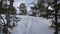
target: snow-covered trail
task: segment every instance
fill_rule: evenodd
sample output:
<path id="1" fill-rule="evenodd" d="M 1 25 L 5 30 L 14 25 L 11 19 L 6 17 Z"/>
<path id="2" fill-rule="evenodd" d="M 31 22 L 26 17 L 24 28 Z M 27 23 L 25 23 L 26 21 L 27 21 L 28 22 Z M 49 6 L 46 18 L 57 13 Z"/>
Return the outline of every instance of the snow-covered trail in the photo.
<path id="1" fill-rule="evenodd" d="M 11 32 L 11 34 L 53 34 L 54 32 L 54 30 L 49 28 L 50 24 L 51 26 L 50 20 L 45 19 L 40 17 L 36 17 L 28 16 L 16 16 L 21 18 L 21 20 L 18 24 L 17 27 L 14 28 Z"/>

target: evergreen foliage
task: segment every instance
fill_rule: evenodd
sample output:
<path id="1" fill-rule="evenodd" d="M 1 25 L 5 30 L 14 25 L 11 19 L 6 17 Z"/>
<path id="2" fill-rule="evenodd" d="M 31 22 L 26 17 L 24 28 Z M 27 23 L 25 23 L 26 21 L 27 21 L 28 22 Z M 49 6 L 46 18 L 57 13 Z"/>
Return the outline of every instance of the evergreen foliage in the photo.
<path id="1" fill-rule="evenodd" d="M 26 15 L 27 13 L 27 11 L 25 3 L 21 3 L 19 6 L 20 15 Z"/>

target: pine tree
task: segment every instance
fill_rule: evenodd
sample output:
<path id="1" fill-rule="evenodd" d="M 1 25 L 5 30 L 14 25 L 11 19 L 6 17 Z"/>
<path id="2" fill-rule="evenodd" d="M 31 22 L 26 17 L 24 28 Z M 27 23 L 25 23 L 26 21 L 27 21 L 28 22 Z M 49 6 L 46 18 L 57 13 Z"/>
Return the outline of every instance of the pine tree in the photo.
<path id="1" fill-rule="evenodd" d="M 44 5 L 45 1 L 43 0 L 37 0 L 37 2 L 35 6 L 34 4 L 34 9 L 38 11 L 36 12 L 39 13 L 39 16 L 43 16 L 46 15 L 46 11 L 47 11 L 45 6 Z"/>
<path id="2" fill-rule="evenodd" d="M 5 9 L 3 10 L 7 12 L 2 12 L 5 14 L 6 20 L 6 21 L 8 23 L 4 24 L 3 30 L 3 33 L 7 34 L 11 34 L 10 33 L 8 30 L 8 29 L 10 26 L 11 20 L 10 19 L 11 11 L 16 11 L 15 10 L 15 8 L 13 6 L 13 0 L 6 0 L 4 2 L 6 1 L 6 5 L 5 3 L 2 10 Z M 7 4 L 8 1 L 10 1 L 10 4 Z M 13 13 L 14 13 L 15 12 L 13 12 Z"/>
<path id="3" fill-rule="evenodd" d="M 36 12 L 37 12 L 35 9 L 35 7 L 31 7 L 31 12 L 33 12 L 29 15 L 32 16 L 36 16 Z"/>
<path id="4" fill-rule="evenodd" d="M 12 5 L 10 10 L 11 14 L 16 14 L 16 8 L 13 5 L 14 0 L 2 0 L 2 11 L 0 11 L 1 12 L 1 14 L 6 14 L 9 9 L 7 9 L 9 6 L 10 3 Z M 9 1 L 11 2 L 9 3 Z M 8 2 L 8 3 L 7 3 Z"/>
<path id="5" fill-rule="evenodd" d="M 26 15 L 27 13 L 27 11 L 25 3 L 21 3 L 19 6 L 20 15 Z"/>
<path id="6" fill-rule="evenodd" d="M 0 2 L 0 15 L 2 11 L 2 0 Z"/>

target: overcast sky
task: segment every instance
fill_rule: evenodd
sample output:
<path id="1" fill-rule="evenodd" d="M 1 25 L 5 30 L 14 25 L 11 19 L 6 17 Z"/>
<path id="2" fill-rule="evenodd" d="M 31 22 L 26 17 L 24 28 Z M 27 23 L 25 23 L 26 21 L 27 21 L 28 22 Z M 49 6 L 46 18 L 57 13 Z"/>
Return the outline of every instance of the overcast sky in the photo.
<path id="1" fill-rule="evenodd" d="M 14 1 L 14 6 L 17 10 L 18 14 L 19 12 L 19 11 L 17 7 L 20 5 L 18 4 L 25 3 L 26 3 L 27 9 L 28 10 L 30 10 L 30 6 L 32 6 L 28 4 L 30 3 L 34 0 L 14 0 L 15 2 Z"/>

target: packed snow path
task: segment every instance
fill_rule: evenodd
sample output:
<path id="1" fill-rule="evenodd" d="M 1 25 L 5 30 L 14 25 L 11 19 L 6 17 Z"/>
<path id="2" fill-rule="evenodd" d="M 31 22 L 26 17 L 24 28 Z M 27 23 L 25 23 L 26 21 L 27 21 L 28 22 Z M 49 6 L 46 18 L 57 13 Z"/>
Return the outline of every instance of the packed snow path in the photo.
<path id="1" fill-rule="evenodd" d="M 54 30 L 50 28 L 49 28 L 51 24 L 50 20 L 45 19 L 41 17 L 37 17 L 27 16 L 16 16 L 21 18 L 20 22 L 18 22 L 18 24 L 12 31 L 11 29 L 11 34 L 53 34 L 54 32 Z"/>

